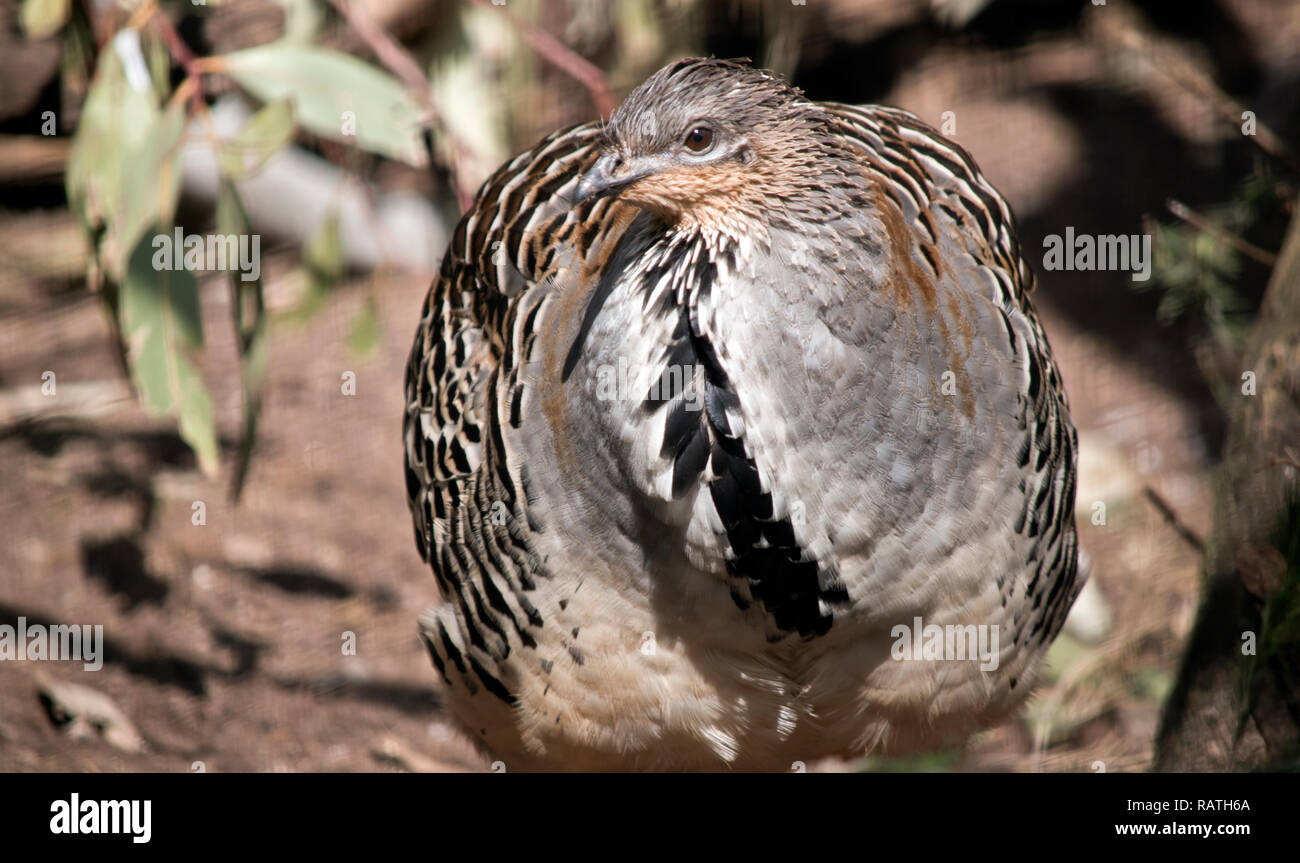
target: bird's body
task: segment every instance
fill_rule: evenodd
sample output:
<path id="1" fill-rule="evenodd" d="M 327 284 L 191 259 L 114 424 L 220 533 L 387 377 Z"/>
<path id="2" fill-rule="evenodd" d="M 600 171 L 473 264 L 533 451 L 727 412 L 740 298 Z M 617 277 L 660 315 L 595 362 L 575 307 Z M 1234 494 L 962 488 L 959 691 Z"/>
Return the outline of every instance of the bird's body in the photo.
<path id="1" fill-rule="evenodd" d="M 1008 714 L 1020 702 L 1078 590 L 1074 520 L 1074 436 L 1063 388 L 1027 294 L 1032 285 L 1007 207 L 962 150 L 904 111 L 811 103 L 771 74 L 722 61 L 694 61 L 668 66 L 630 96 L 605 129 L 593 123 L 553 135 L 496 172 L 458 228 L 425 306 L 407 372 L 407 484 L 419 548 L 438 576 L 444 603 L 422 620 L 422 632 L 457 720 L 509 769 L 777 769 L 827 756 L 903 753 L 956 741 Z M 935 625 L 948 635 L 942 658 L 929 653 Z M 953 658 L 952 647 L 975 649 L 977 632 L 989 654 Z"/>

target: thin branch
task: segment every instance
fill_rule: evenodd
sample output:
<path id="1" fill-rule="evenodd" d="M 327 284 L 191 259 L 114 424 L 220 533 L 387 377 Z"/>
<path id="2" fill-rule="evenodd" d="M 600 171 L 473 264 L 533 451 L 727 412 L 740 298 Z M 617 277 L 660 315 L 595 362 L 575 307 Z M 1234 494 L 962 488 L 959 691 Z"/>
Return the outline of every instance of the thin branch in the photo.
<path id="1" fill-rule="evenodd" d="M 1256 261 L 1271 268 L 1276 265 L 1277 256 L 1214 224 L 1176 199 L 1169 198 L 1165 205 L 1174 216 L 1194 227 L 1221 240 Z"/>
<path id="2" fill-rule="evenodd" d="M 35 135 L 0 135 L 0 182 L 7 184 L 22 184 L 47 182 L 63 175 L 71 148 L 70 139 Z"/>
<path id="3" fill-rule="evenodd" d="M 451 175 L 461 210 L 466 210 L 472 205 L 474 190 L 466 186 L 462 164 L 472 150 L 459 137 L 433 101 L 431 83 L 414 58 L 364 11 L 349 0 L 329 0 L 333 5 L 384 66 L 407 85 L 425 113 L 425 119 L 441 133 L 448 145 Z"/>
<path id="4" fill-rule="evenodd" d="M 1245 109 L 1244 105 L 1230 96 L 1190 61 L 1184 52 L 1169 43 L 1160 41 L 1131 20 L 1120 17 L 1121 24 L 1117 25 L 1114 35 L 1120 45 L 1134 56 L 1144 58 L 1149 66 L 1177 85 L 1205 100 L 1213 110 L 1229 123 L 1239 126 Z M 1271 128 L 1256 117 L 1255 134 L 1243 136 L 1267 155 L 1294 170 L 1300 171 L 1300 160 Z"/>
<path id="5" fill-rule="evenodd" d="M 520 32 L 538 55 L 585 86 L 589 93 L 596 108 L 602 119 L 608 119 L 616 106 L 604 72 L 569 48 L 544 29 L 499 7 L 494 7 L 486 0 L 471 0 L 474 4 L 482 8 L 490 8 L 505 15 Z"/>
<path id="6" fill-rule="evenodd" d="M 82 0 L 83 10 L 91 29 L 91 35 L 95 42 L 96 52 L 102 49 L 110 35 L 107 31 L 107 26 L 102 21 L 101 16 L 96 15 L 95 6 L 95 0 Z"/>
<path id="7" fill-rule="evenodd" d="M 405 83 L 414 92 L 424 92 L 429 89 L 430 83 L 417 62 L 401 45 L 375 22 L 364 9 L 358 7 L 350 0 L 330 0 L 331 4 L 338 10 L 350 26 L 375 54 L 379 61 Z"/>
<path id="8" fill-rule="evenodd" d="M 154 0 L 149 0 L 136 10 L 128 21 L 127 26 L 141 29 L 147 25 L 152 27 L 162 40 L 172 60 L 186 71 L 187 81 L 193 88 L 189 95 L 195 110 L 200 110 L 205 103 L 202 76 L 203 69 L 201 61 L 182 39 L 172 22 L 161 10 Z"/>
<path id="9" fill-rule="evenodd" d="M 1270 460 L 1270 463 L 1290 467 L 1300 472 L 1300 457 L 1289 447 L 1285 447 L 1285 454 L 1281 457 L 1275 457 Z"/>
<path id="10" fill-rule="evenodd" d="M 84 420 L 101 417 L 134 402 L 134 392 L 126 380 L 107 379 L 73 383 L 58 383 L 56 395 L 47 395 L 43 383 L 0 390 L 0 430 L 24 423 L 48 421 L 55 418 L 66 418 Z"/>
<path id="11" fill-rule="evenodd" d="M 1205 540 L 1181 521 L 1172 506 L 1150 485 L 1145 485 L 1143 489 L 1144 494 L 1173 530 L 1199 554 L 1204 552 L 1205 546 Z"/>

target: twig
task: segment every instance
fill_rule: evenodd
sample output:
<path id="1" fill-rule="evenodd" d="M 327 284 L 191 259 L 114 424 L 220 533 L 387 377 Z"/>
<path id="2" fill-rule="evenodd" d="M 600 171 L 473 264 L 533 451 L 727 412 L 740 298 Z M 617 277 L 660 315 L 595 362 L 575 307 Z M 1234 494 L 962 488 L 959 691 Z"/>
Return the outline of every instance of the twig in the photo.
<path id="1" fill-rule="evenodd" d="M 1036 762 L 1040 762 L 1042 754 L 1046 749 L 1053 727 L 1051 722 L 1076 687 L 1099 669 L 1109 665 L 1114 666 L 1126 652 L 1138 645 L 1145 639 L 1166 630 L 1172 618 L 1168 615 L 1148 624 L 1137 632 L 1119 636 L 1100 646 L 1064 670 L 1044 699 L 1041 715 L 1046 717 L 1035 729 L 1033 748 Z"/>
<path id="2" fill-rule="evenodd" d="M 424 111 L 428 122 L 439 130 L 448 144 L 450 169 L 460 208 L 463 212 L 472 205 L 474 190 L 466 186 L 462 164 L 470 149 L 459 137 L 434 103 L 431 83 L 413 57 L 363 10 L 354 6 L 351 0 L 329 0 L 384 66 L 405 83 Z"/>
<path id="3" fill-rule="evenodd" d="M 101 18 L 95 14 L 95 0 L 82 0 L 82 6 L 91 30 L 91 35 L 95 42 L 97 52 L 102 49 L 108 38 L 109 34 L 105 25 L 101 23 Z"/>
<path id="4" fill-rule="evenodd" d="M 499 7 L 493 7 L 485 0 L 471 0 L 474 4 L 482 8 L 491 8 L 504 14 L 520 32 L 539 56 L 578 81 L 586 87 L 598 112 L 603 119 L 608 119 L 616 106 L 605 75 L 599 68 L 566 46 L 544 29 Z"/>
<path id="5" fill-rule="evenodd" d="M 1245 255 L 1270 268 L 1276 265 L 1277 256 L 1212 223 L 1176 199 L 1169 198 L 1166 202 L 1166 206 L 1173 215 L 1194 227 L 1227 243 Z"/>
<path id="6" fill-rule="evenodd" d="M 49 420 L 57 417 L 84 420 L 103 416 L 134 402 L 134 392 L 125 380 L 104 380 L 70 383 L 58 383 L 54 394 L 46 396 L 43 384 L 34 384 L 0 391 L 0 429 L 24 423 Z"/>
<path id="7" fill-rule="evenodd" d="M 1270 460 L 1270 463 L 1290 467 L 1300 471 L 1300 459 L 1290 447 L 1285 447 L 1285 454 L 1281 457 L 1275 457 Z"/>
<path id="8" fill-rule="evenodd" d="M 149 24 L 157 31 L 173 61 L 184 69 L 189 81 L 193 82 L 193 89 L 189 96 L 196 111 L 201 110 L 205 103 L 202 79 L 203 66 L 201 61 L 185 43 L 166 14 L 162 13 L 155 0 L 149 0 L 134 11 L 127 25 L 139 29 Z"/>
<path id="9" fill-rule="evenodd" d="M 1143 490 L 1146 497 L 1180 537 L 1199 553 L 1203 553 L 1205 548 L 1205 541 L 1198 534 L 1181 522 L 1171 505 L 1150 485 L 1146 485 Z"/>
<path id="10" fill-rule="evenodd" d="M 1171 81 L 1205 100 L 1216 113 L 1235 126 L 1241 123 L 1244 106 L 1223 91 L 1188 59 L 1184 53 L 1168 44 L 1161 43 L 1130 19 L 1120 18 L 1121 24 L 1116 26 L 1114 35 L 1120 45 L 1136 56 L 1144 58 L 1150 67 L 1158 71 Z M 1300 172 L 1300 160 L 1271 128 L 1256 118 L 1254 135 L 1244 136 L 1267 155 Z"/>
<path id="11" fill-rule="evenodd" d="M 0 182 L 21 184 L 45 182 L 62 176 L 72 147 L 68 139 L 35 135 L 0 135 Z"/>

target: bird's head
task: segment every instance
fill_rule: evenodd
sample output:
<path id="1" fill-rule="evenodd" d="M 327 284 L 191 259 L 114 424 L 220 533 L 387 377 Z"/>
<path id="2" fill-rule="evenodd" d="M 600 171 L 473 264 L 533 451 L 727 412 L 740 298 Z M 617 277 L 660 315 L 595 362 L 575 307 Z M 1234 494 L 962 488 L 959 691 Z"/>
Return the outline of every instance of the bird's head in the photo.
<path id="1" fill-rule="evenodd" d="M 843 171 L 831 136 L 825 133 L 827 117 L 817 105 L 806 100 L 801 92 L 772 73 L 737 62 L 713 59 L 688 59 L 666 66 L 633 91 L 611 116 L 599 157 L 577 184 L 575 203 L 610 196 L 649 210 L 672 226 L 727 229 L 749 221 L 763 224 L 806 196 L 828 172 Z"/>

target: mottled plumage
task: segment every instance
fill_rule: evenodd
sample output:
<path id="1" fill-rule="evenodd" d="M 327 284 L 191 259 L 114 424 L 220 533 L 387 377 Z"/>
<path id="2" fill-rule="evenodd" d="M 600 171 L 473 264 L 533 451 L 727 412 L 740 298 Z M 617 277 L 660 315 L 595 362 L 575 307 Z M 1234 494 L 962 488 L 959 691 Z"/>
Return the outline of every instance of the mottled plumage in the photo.
<path id="1" fill-rule="evenodd" d="M 503 166 L 486 184 L 457 229 L 425 304 L 407 369 L 406 480 L 418 548 L 437 576 L 443 603 L 421 621 L 428 652 L 445 679 L 450 713 L 509 769 L 789 769 L 791 762 L 874 751 L 900 753 L 956 741 L 1006 715 L 1020 702 L 1079 589 L 1074 519 L 1075 437 L 1062 384 L 1028 295 L 1033 285 L 1007 206 L 963 150 L 903 110 L 814 103 L 772 74 L 721 60 L 685 60 L 664 68 L 631 95 L 609 121 L 557 132 Z M 898 658 L 898 629 L 919 619 L 926 625 L 997 626 L 996 670 L 969 659 Z"/>

